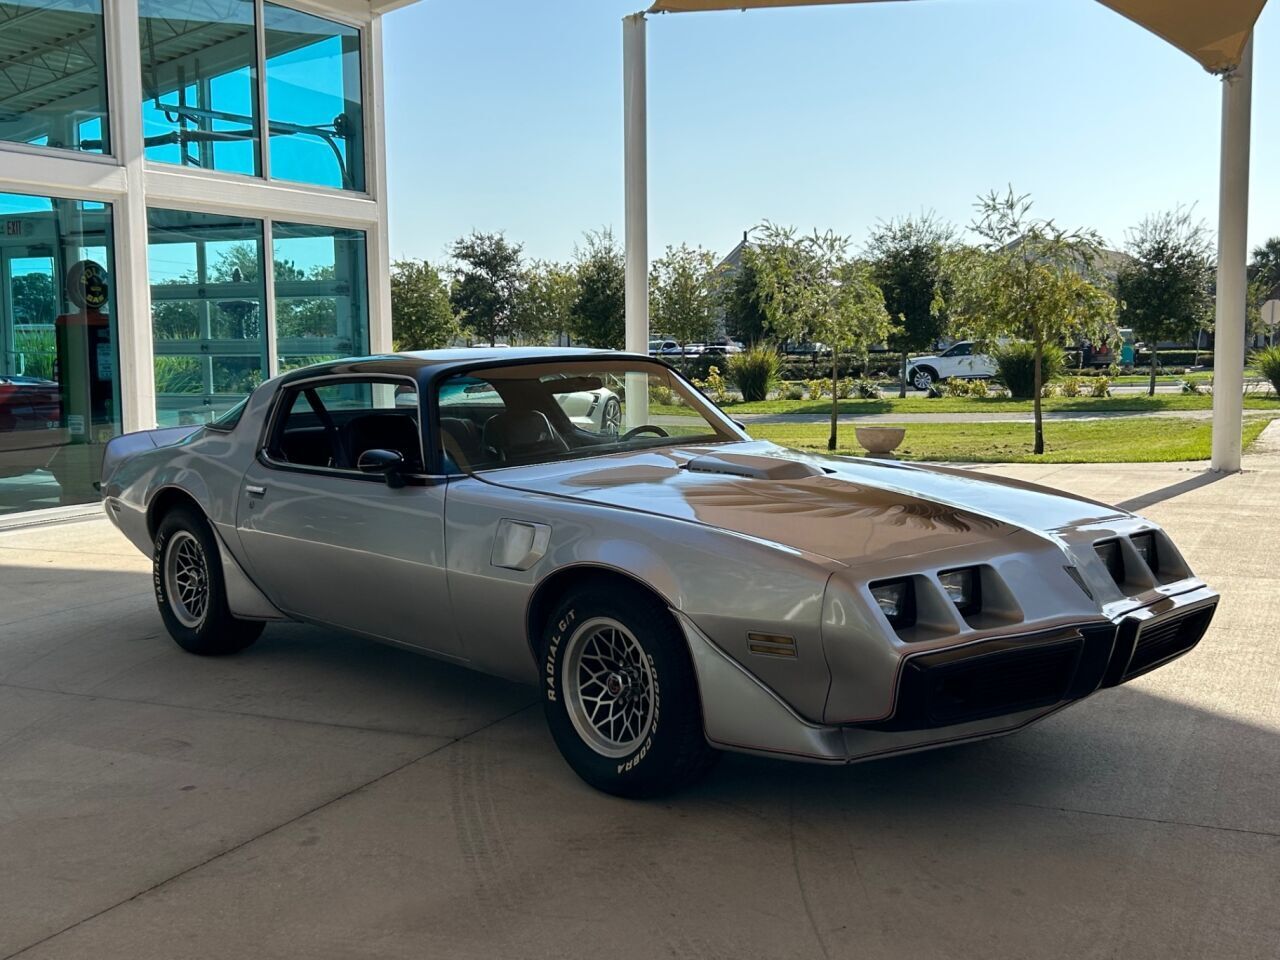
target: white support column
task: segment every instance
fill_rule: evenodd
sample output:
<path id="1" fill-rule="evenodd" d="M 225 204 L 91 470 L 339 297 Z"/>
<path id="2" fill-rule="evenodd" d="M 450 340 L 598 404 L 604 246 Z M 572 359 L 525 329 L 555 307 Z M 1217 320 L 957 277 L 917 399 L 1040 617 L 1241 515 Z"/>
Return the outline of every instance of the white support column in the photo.
<path id="1" fill-rule="evenodd" d="M 372 122 L 365 127 L 370 133 L 367 143 L 366 157 L 372 152 L 373 161 L 368 172 L 373 178 L 368 190 L 376 204 L 377 218 L 376 225 L 368 231 L 366 243 L 370 353 L 388 352 L 393 349 L 390 274 L 390 255 L 385 148 L 386 142 L 382 16 L 375 15 L 368 27 L 367 88 L 365 109 L 370 112 Z"/>
<path id="2" fill-rule="evenodd" d="M 1216 316 L 1214 362 L 1212 470 L 1237 473 L 1241 467 L 1244 356 L 1247 283 L 1246 271 L 1250 144 L 1252 63 L 1253 38 L 1249 38 L 1238 67 L 1223 78 Z"/>
<path id="3" fill-rule="evenodd" d="M 121 399 L 122 429 L 127 432 L 153 428 L 156 424 L 156 410 L 152 328 L 148 268 L 148 240 L 142 120 L 142 92 L 137 0 L 116 0 L 105 5 L 109 38 L 108 51 L 115 50 L 109 61 L 108 87 L 111 95 L 110 135 L 114 151 L 124 167 L 125 194 L 113 201 L 113 222 L 116 252 L 114 288 L 119 364 L 118 383 Z"/>
<path id="4" fill-rule="evenodd" d="M 646 23 L 643 12 L 623 18 L 625 183 L 625 346 L 628 351 L 647 355 L 649 338 L 648 261 Z M 626 399 L 626 430 L 648 422 L 648 377 L 633 374 L 628 376 Z"/>

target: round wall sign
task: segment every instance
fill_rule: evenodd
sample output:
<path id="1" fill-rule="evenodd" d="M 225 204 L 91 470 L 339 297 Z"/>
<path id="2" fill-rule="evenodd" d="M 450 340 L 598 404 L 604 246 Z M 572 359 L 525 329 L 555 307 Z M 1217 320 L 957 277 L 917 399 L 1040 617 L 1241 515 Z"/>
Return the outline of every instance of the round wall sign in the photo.
<path id="1" fill-rule="evenodd" d="M 72 302 L 82 308 L 99 309 L 106 304 L 109 296 L 108 275 L 104 268 L 95 261 L 86 259 L 73 264 L 67 275 L 67 293 Z"/>

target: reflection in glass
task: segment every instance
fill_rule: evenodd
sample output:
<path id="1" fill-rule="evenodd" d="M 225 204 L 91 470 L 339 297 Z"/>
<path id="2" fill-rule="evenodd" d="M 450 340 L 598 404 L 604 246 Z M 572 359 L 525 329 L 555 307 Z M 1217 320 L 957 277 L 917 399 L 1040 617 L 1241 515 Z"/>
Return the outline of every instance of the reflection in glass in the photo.
<path id="1" fill-rule="evenodd" d="M 365 190 L 361 82 L 360 36 L 358 29 L 267 2 L 263 7 L 265 20 L 267 101 L 270 115 L 270 160 L 272 177 L 359 191 Z"/>
<path id="2" fill-rule="evenodd" d="M 101 0 L 0 0 L 0 140 L 64 148 L 94 153 L 109 153 L 104 35 Z"/>
<path id="3" fill-rule="evenodd" d="M 207 422 L 234 405 L 267 377 L 268 361 L 264 317 L 263 226 L 262 221 L 152 208 L 148 212 L 149 242 L 148 255 L 155 361 L 157 420 L 161 426 Z"/>
<path id="4" fill-rule="evenodd" d="M 253 0 L 139 0 L 139 26 L 142 68 L 144 134 L 147 160 L 253 175 L 260 173 L 258 144 L 260 137 L 257 103 L 256 34 Z"/>
<path id="5" fill-rule="evenodd" d="M 276 222 L 273 226 L 274 282 L 275 287 L 274 324 L 280 371 L 331 359 L 367 353 L 369 343 L 365 232 L 357 230 Z"/>
<path id="6" fill-rule="evenodd" d="M 115 314 L 113 308 L 111 206 L 70 200 L 0 193 L 0 513 L 92 501 L 98 497 L 92 485 L 98 478 L 104 444 L 120 430 Z"/>

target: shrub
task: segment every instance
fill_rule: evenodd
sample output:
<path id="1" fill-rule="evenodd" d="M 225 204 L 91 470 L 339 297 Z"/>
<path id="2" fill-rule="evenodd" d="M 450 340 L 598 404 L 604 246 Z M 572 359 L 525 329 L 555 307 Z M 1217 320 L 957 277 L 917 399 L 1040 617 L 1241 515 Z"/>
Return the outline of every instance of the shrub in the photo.
<path id="1" fill-rule="evenodd" d="M 650 397 L 653 403 L 660 405 L 671 405 L 675 399 L 674 391 L 669 387 L 664 384 L 658 383 L 651 383 L 650 390 Z"/>
<path id="2" fill-rule="evenodd" d="M 1065 378 L 1060 385 L 1061 396 L 1069 398 L 1075 398 L 1080 396 L 1082 391 L 1082 378 L 1075 376 Z"/>
<path id="3" fill-rule="evenodd" d="M 829 396 L 831 392 L 831 381 L 828 379 L 812 379 L 805 382 L 809 397 L 814 400 Z"/>
<path id="4" fill-rule="evenodd" d="M 854 380 L 850 377 L 846 377 L 839 380 L 836 386 L 836 397 L 839 399 L 850 399 L 854 394 Z"/>
<path id="5" fill-rule="evenodd" d="M 1031 399 L 1034 394 L 1034 344 L 1023 341 L 1014 341 L 993 349 L 992 355 L 997 367 L 999 377 L 1009 389 L 1012 396 L 1018 399 Z M 1056 345 L 1045 344 L 1042 363 L 1042 383 L 1047 385 L 1061 374 L 1065 365 L 1064 351 Z"/>
<path id="6" fill-rule="evenodd" d="M 805 399 L 806 393 L 803 385 L 796 383 L 789 383 L 785 388 L 782 395 L 788 400 L 797 401 Z"/>
<path id="7" fill-rule="evenodd" d="M 942 385 L 943 389 L 941 395 L 949 397 L 967 397 L 969 394 L 969 385 L 967 380 L 960 378 L 953 377 L 946 380 Z"/>
<path id="8" fill-rule="evenodd" d="M 1090 395 L 1095 398 L 1105 398 L 1111 396 L 1111 389 L 1112 381 L 1110 377 L 1103 376 L 1095 378 L 1091 384 Z"/>
<path id="9" fill-rule="evenodd" d="M 1262 376 L 1270 382 L 1275 393 L 1280 396 L 1280 346 L 1270 346 L 1256 352 L 1251 359 L 1254 366 L 1256 366 Z"/>
<path id="10" fill-rule="evenodd" d="M 881 387 L 879 381 L 863 378 L 853 382 L 853 395 L 861 399 L 866 399 L 875 400 L 882 399 Z"/>
<path id="11" fill-rule="evenodd" d="M 1198 395 L 1207 394 L 1211 392 L 1209 388 L 1211 384 L 1210 378 L 1205 377 L 1188 376 L 1180 382 L 1181 392 L 1185 394 Z"/>
<path id="12" fill-rule="evenodd" d="M 777 381 L 781 363 L 780 356 L 773 347 L 760 345 L 730 357 L 728 365 L 729 377 L 742 393 L 744 400 L 748 402 L 765 400 Z"/>
<path id="13" fill-rule="evenodd" d="M 693 380 L 694 384 L 716 404 L 725 404 L 729 399 L 726 382 L 716 365 L 710 365 L 705 380 Z"/>

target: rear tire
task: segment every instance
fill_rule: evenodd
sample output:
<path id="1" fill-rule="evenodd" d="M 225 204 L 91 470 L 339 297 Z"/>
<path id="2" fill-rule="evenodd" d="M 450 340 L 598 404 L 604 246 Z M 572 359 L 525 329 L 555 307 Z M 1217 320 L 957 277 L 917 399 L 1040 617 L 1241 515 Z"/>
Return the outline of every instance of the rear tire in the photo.
<path id="1" fill-rule="evenodd" d="M 720 756 L 705 740 L 697 682 L 685 641 L 666 606 L 641 590 L 595 585 L 572 590 L 557 606 L 543 632 L 541 671 L 545 713 L 552 736 L 569 766 L 588 784 L 609 794 L 633 798 L 652 797 L 678 790 L 700 779 Z"/>
<path id="2" fill-rule="evenodd" d="M 264 623 L 234 618 L 228 608 L 218 546 L 213 533 L 204 517 L 188 507 L 177 507 L 164 515 L 157 529 L 153 559 L 153 580 L 159 612 L 171 637 L 185 650 L 198 655 L 213 656 L 232 654 L 252 644 L 262 632 Z"/>

